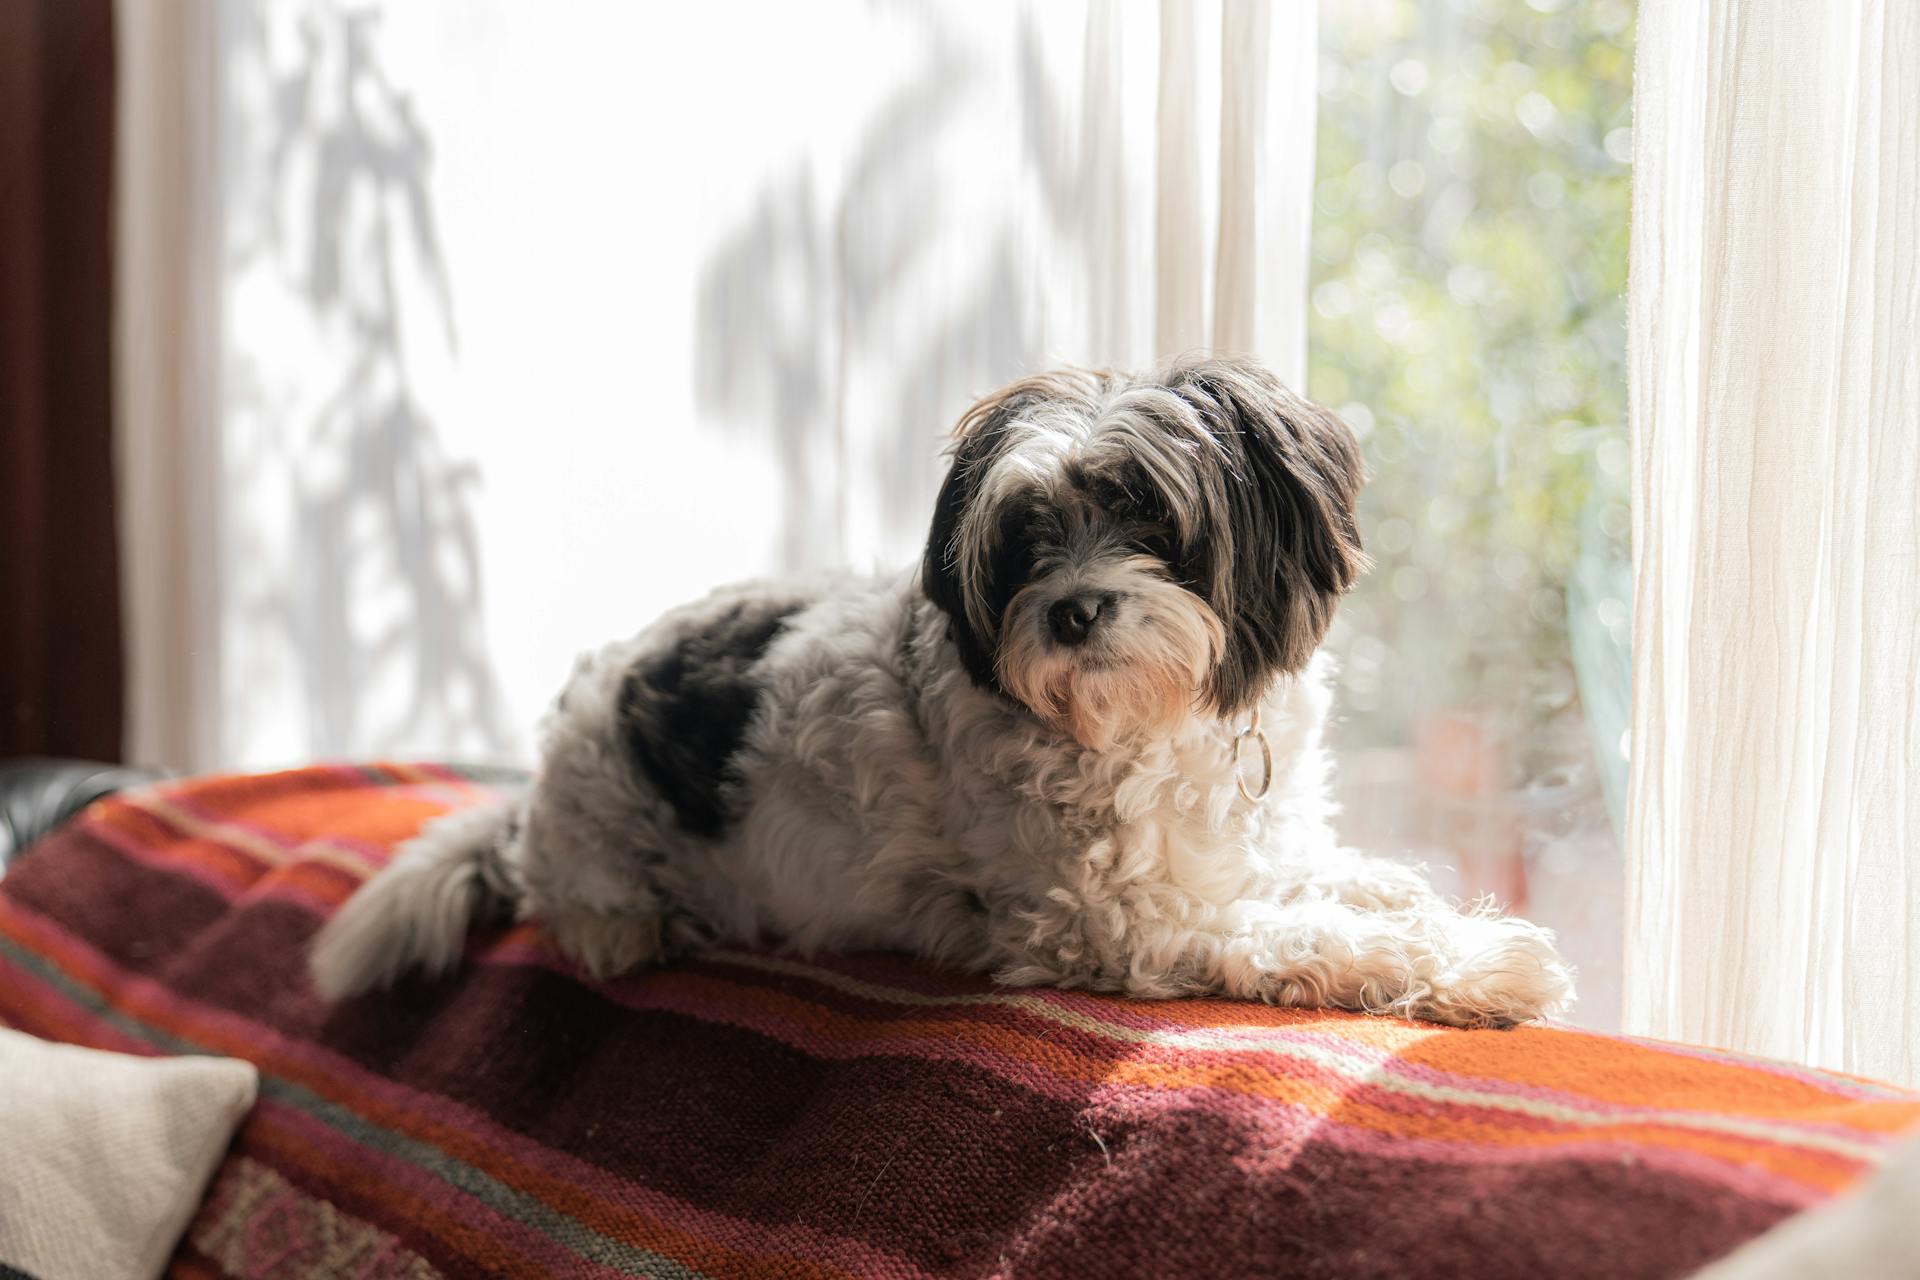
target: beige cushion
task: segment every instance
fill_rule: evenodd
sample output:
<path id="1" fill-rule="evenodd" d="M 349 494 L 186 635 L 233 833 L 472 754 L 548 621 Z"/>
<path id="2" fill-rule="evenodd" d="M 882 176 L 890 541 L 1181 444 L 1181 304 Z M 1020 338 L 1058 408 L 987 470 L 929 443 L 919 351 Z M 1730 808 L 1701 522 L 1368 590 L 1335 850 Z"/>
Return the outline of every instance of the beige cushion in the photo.
<path id="1" fill-rule="evenodd" d="M 1850 1192 L 1797 1215 L 1695 1275 L 1694 1280 L 1909 1280 L 1920 1275 L 1920 1250 L 1915 1243 L 1915 1223 L 1920 1220 L 1920 1139 L 1914 1139 L 1896 1152 L 1876 1175 Z"/>
<path id="2" fill-rule="evenodd" d="M 0 1261 L 42 1280 L 113 1280 L 159 1276 L 257 1091 L 257 1071 L 246 1062 L 206 1057 L 145 1058 L 50 1043 L 0 1027 Z"/>

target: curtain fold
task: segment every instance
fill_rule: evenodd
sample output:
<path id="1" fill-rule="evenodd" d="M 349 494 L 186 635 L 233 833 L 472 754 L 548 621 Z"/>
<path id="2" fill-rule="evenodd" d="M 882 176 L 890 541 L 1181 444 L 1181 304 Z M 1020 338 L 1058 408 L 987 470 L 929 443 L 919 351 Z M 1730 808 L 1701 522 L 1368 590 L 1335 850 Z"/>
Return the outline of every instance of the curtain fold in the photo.
<path id="1" fill-rule="evenodd" d="M 113 306 L 115 413 L 113 441 L 124 611 L 127 619 L 125 753 L 128 760 L 175 769 L 213 769 L 222 760 L 219 738 L 219 660 L 222 638 L 217 515 L 223 496 L 218 410 L 221 372 L 218 349 L 220 211 L 216 0 L 177 0 L 164 6 L 123 0 L 116 7 L 119 80 L 113 233 L 120 263 Z"/>
<path id="2" fill-rule="evenodd" d="M 1219 350 L 1259 354 L 1292 386 L 1305 391 L 1307 340 L 1307 289 L 1315 152 L 1317 5 L 1313 3 L 1270 5 L 1264 0 L 1225 0 L 1222 17 L 1220 192 L 1212 345 Z"/>
<path id="3" fill-rule="evenodd" d="M 1206 339 L 1206 274 L 1203 267 L 1206 238 L 1203 208 L 1201 126 L 1198 111 L 1200 68 L 1196 0 L 1160 0 L 1157 115 L 1155 285 L 1156 308 L 1155 347 L 1164 354 L 1200 347 Z"/>
<path id="4" fill-rule="evenodd" d="M 1637 67 L 1630 338 L 1635 584 L 1626 1027 L 1920 1085 L 1920 502 L 1920 93 L 1920 8 L 1881 0 L 1719 0 L 1703 6 L 1656 1 L 1641 8 Z"/>
<path id="5" fill-rule="evenodd" d="M 1201 349 L 1259 355 L 1291 385 L 1304 390 L 1306 374 L 1306 298 L 1315 156 L 1314 133 L 1318 35 L 1317 4 L 1223 0 L 1218 9 L 1218 59 L 1202 48 L 1214 17 L 1193 0 L 1161 0 L 1156 134 L 1155 349 L 1160 357 Z M 1218 119 L 1217 150 L 1203 142 L 1202 99 Z"/>

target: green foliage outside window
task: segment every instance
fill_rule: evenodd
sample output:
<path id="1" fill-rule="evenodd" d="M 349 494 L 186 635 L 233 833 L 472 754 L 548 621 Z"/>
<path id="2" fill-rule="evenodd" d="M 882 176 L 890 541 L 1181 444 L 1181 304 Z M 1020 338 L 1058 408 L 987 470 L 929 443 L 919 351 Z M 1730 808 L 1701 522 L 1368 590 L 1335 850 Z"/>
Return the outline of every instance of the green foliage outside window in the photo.
<path id="1" fill-rule="evenodd" d="M 1342 744 L 1376 746 L 1409 742 L 1434 711 L 1478 717 L 1504 742 L 1505 787 L 1525 787 L 1564 758 L 1599 759 L 1610 800 L 1623 749 L 1627 582 L 1625 313 L 1629 195 L 1632 9 L 1620 0 L 1581 5 L 1557 0 L 1331 0 L 1324 5 L 1311 304 L 1310 394 L 1342 411 L 1364 437 L 1374 476 L 1362 502 L 1362 535 L 1377 565 L 1350 600 L 1334 641 L 1342 660 Z"/>

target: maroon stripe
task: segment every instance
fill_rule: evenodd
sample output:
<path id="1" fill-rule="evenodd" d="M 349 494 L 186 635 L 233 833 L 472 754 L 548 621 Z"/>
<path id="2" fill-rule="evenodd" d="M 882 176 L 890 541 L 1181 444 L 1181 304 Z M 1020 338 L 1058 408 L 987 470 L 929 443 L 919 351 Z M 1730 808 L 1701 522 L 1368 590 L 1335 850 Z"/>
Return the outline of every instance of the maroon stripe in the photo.
<path id="1" fill-rule="evenodd" d="M 1784 1217 L 1786 1209 L 1716 1192 L 1696 1182 L 1621 1163 L 1573 1161 L 1487 1170 L 1358 1156 L 1312 1141 L 1290 1160 L 1267 1161 L 1224 1114 L 1196 1111 L 1181 1116 L 1177 1128 L 1121 1129 L 1104 1136 L 1114 1162 L 1097 1184 L 1054 1201 L 1010 1254 L 1012 1272 L 1027 1278 L 1086 1276 L 1088 1259 L 1099 1259 L 1105 1275 L 1333 1276 L 1361 1280 L 1424 1276 L 1506 1280 L 1680 1277 L 1736 1247 Z"/>
<path id="2" fill-rule="evenodd" d="M 5 895 L 42 915 L 57 920 L 126 969 L 153 974 L 171 967 L 192 949 L 202 946 L 225 922 L 231 907 L 217 892 L 193 878 L 140 864 L 79 824 L 46 840 L 9 870 L 3 883 Z"/>
<path id="3" fill-rule="evenodd" d="M 169 1280 L 203 1280 L 207 1277 L 225 1277 L 231 1274 L 195 1247 L 189 1238 L 183 1238 L 169 1261 L 165 1274 Z"/>

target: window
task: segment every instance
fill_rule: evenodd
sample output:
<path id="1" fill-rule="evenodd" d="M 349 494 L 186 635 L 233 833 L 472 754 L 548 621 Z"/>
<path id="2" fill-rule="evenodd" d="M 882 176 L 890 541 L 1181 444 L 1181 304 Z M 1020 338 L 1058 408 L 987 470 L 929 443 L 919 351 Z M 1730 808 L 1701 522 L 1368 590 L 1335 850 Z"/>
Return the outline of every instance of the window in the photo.
<path id="1" fill-rule="evenodd" d="M 1491 892 L 1514 910 L 1557 929 L 1582 978 L 1576 1022 L 1617 1026 L 1622 881 L 1616 832 L 1624 800 L 1629 626 L 1625 319 L 1632 10 L 1623 1 L 1505 0 L 1331 0 L 1323 5 L 1310 325 L 1310 395 L 1339 409 L 1365 440 L 1373 477 L 1362 503 L 1362 536 L 1377 565 L 1349 600 L 1332 640 L 1339 659 L 1339 781 L 1348 841 L 1428 862 L 1442 886 L 1464 895 Z"/>

